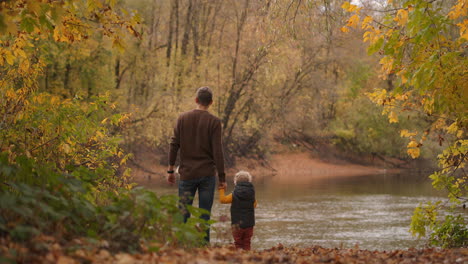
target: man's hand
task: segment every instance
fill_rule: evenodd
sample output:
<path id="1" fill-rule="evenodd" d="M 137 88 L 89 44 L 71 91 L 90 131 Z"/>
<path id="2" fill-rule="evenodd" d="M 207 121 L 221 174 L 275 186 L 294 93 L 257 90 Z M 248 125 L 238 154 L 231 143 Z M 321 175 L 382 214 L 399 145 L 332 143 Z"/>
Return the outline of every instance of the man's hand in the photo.
<path id="1" fill-rule="evenodd" d="M 227 186 L 226 182 L 220 182 L 218 188 L 219 189 L 226 189 L 227 187 Z"/>
<path id="2" fill-rule="evenodd" d="M 170 184 L 174 184 L 175 182 L 175 174 L 173 173 L 168 173 L 167 178 L 167 182 Z"/>
<path id="3" fill-rule="evenodd" d="M 175 178 L 174 165 L 169 165 L 167 173 L 168 173 L 167 178 L 167 182 L 172 185 L 173 184 L 175 183 Z"/>

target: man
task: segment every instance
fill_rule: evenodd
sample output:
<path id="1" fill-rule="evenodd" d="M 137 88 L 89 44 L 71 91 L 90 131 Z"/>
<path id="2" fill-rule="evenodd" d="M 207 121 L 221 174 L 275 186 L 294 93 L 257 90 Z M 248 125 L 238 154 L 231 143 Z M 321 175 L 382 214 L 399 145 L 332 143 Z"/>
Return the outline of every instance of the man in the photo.
<path id="1" fill-rule="evenodd" d="M 196 109 L 183 113 L 178 117 L 173 136 L 171 139 L 169 155 L 168 182 L 172 184 L 175 183 L 174 167 L 178 151 L 180 150 L 180 162 L 179 171 L 180 177 L 179 186 L 179 197 L 183 208 L 187 205 L 192 205 L 194 197 L 198 189 L 199 201 L 199 207 L 205 209 L 211 213 L 214 196 L 215 186 L 216 181 L 215 176 L 217 171 L 219 182 L 219 188 L 226 188 L 224 166 L 224 157 L 222 143 L 222 128 L 220 119 L 208 112 L 209 108 L 213 102 L 213 93 L 209 87 L 202 87 L 197 90 L 195 101 L 197 105 Z M 184 221 L 186 222 L 190 215 L 189 211 L 184 209 Z M 203 214 L 202 219 L 210 220 L 210 214 Z M 206 242 L 209 242 L 209 228 L 207 229 Z"/>

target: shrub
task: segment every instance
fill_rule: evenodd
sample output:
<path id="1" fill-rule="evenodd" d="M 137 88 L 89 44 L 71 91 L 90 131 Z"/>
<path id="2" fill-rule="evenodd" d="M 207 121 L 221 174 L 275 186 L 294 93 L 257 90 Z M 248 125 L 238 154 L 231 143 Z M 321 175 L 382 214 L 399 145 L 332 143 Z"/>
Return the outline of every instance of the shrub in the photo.
<path id="1" fill-rule="evenodd" d="M 174 196 L 163 196 L 159 197 L 153 192 L 140 188 L 120 188 L 100 193 L 100 199 L 90 199 L 89 193 L 94 190 L 93 186 L 71 175 L 61 174 L 50 170 L 37 172 L 39 177 L 46 177 L 41 173 L 47 173 L 54 181 L 44 185 L 35 185 L 11 182 L 3 182 L 0 191 L 0 233 L 3 237 L 7 236 L 16 241 L 26 242 L 34 236 L 41 234 L 52 235 L 60 241 L 70 241 L 75 238 L 88 238 L 96 240 L 106 240 L 109 244 L 110 249 L 130 251 L 140 249 L 141 243 L 187 247 L 202 245 L 206 228 L 208 223 L 198 217 L 204 212 L 196 208 L 189 208 L 194 215 L 190 223 L 184 224 L 182 215 L 178 207 L 178 198 Z M 25 157 L 20 167 L 6 163 L 5 154 L 0 161 L 0 175 L 10 177 L 14 176 L 25 167 L 29 167 L 34 171 L 40 166 L 31 159 Z M 97 177 L 96 173 L 86 168 L 81 168 L 81 172 Z"/>
<path id="2" fill-rule="evenodd" d="M 466 221 L 462 215 L 447 215 L 444 220 L 434 227 L 434 232 L 431 234 L 430 239 L 431 244 L 436 246 L 440 246 L 444 248 L 467 247 L 468 245 L 468 226 Z"/>

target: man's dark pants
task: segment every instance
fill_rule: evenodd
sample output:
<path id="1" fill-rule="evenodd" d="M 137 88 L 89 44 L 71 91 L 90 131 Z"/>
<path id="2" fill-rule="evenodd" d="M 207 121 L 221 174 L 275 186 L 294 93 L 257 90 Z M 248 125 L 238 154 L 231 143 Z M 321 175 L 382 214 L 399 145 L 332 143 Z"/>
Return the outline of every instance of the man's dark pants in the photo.
<path id="1" fill-rule="evenodd" d="M 205 209 L 211 213 L 211 209 L 213 204 L 216 179 L 214 176 L 209 176 L 190 180 L 179 180 L 179 194 L 180 200 L 182 205 L 193 205 L 193 199 L 197 190 L 198 190 L 199 200 L 199 208 Z M 184 222 L 186 222 L 190 216 L 189 210 L 184 210 Z M 207 233 L 205 238 L 206 242 L 210 242 L 210 230 L 208 227 Z M 203 214 L 201 217 L 202 219 L 209 220 L 211 215 L 207 214 Z"/>

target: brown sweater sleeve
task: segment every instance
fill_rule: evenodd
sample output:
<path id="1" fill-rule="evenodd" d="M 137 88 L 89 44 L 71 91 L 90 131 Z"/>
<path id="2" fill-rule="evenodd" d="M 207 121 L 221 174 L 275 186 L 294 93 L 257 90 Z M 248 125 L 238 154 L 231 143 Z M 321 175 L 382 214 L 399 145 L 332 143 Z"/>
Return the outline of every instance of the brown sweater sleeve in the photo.
<path id="1" fill-rule="evenodd" d="M 169 165 L 175 165 L 176 160 L 178 151 L 180 147 L 180 135 L 179 130 L 180 122 L 180 118 L 179 118 L 176 123 L 174 130 L 173 136 L 171 138 L 169 156 Z"/>
<path id="2" fill-rule="evenodd" d="M 217 170 L 220 183 L 221 182 L 225 182 L 224 160 L 223 146 L 222 137 L 222 129 L 221 122 L 222 121 L 218 120 L 215 125 L 213 133 L 212 141 L 213 155 Z"/>

